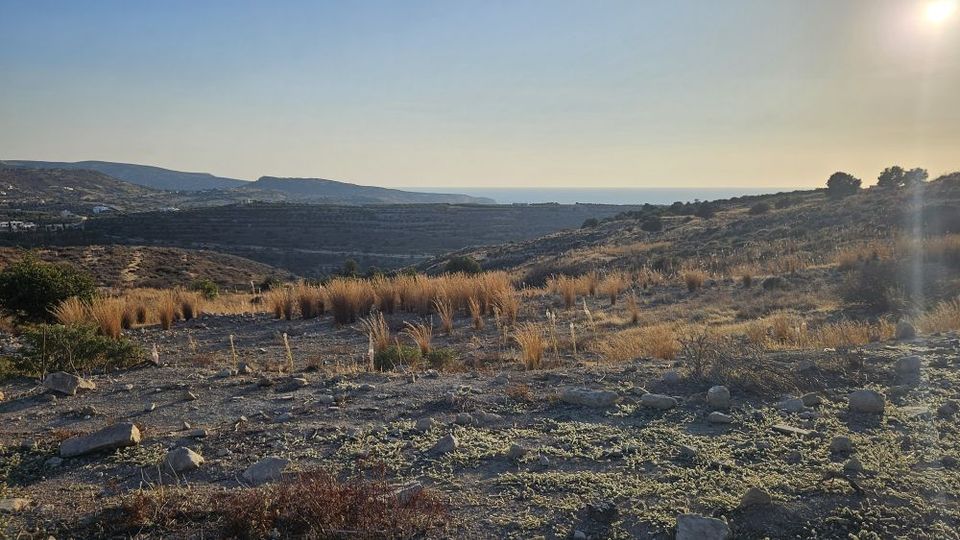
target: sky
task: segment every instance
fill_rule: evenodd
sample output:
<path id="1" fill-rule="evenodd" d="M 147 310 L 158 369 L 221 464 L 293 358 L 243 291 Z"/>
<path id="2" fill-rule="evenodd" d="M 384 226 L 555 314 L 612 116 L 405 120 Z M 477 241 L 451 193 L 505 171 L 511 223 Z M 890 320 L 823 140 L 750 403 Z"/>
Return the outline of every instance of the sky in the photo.
<path id="1" fill-rule="evenodd" d="M 263 175 L 321 177 L 380 186 L 507 187 L 810 187 L 822 185 L 833 171 L 849 171 L 870 184 L 885 165 L 924 166 L 933 176 L 960 169 L 960 13 L 952 0 L 931 9 L 929 0 L 492 0 L 220 1 L 0 0 L 0 158 L 75 161 L 91 159 L 139 163 L 246 179 Z"/>

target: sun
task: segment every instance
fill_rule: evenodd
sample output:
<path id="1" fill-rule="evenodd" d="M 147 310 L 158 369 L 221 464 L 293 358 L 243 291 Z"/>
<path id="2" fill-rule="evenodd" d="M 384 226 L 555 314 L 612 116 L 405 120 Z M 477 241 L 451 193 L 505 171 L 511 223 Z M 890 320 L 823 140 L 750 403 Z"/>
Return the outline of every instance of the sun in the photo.
<path id="1" fill-rule="evenodd" d="M 957 0 L 933 0 L 926 5 L 926 16 L 929 22 L 940 24 L 951 17 L 956 10 L 957 6 Z"/>

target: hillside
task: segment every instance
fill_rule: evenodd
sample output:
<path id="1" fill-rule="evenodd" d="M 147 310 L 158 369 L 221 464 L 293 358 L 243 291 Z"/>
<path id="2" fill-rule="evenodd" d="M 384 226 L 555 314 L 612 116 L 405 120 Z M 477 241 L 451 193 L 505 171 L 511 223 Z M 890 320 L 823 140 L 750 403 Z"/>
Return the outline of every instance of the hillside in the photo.
<path id="1" fill-rule="evenodd" d="M 26 209 L 53 212 L 64 210 L 90 215 L 93 207 L 105 205 L 121 211 L 138 211 L 165 205 L 171 200 L 167 193 L 121 181 L 101 173 L 89 170 L 45 169 L 28 169 L 0 166 L 0 209 Z"/>
<path id="2" fill-rule="evenodd" d="M 264 176 L 256 181 L 236 189 L 241 192 L 250 193 L 251 198 L 257 198 L 258 191 L 277 192 L 286 195 L 288 200 L 294 201 L 315 200 L 333 201 L 343 204 L 429 204 L 436 203 L 459 204 L 494 204 L 492 199 L 455 194 L 409 192 L 401 190 L 359 185 L 325 179 L 309 178 L 283 178 Z"/>
<path id="3" fill-rule="evenodd" d="M 269 278 L 288 279 L 292 276 L 287 272 L 243 258 L 209 251 L 151 247 L 110 245 L 100 246 L 43 248 L 32 251 L 43 261 L 70 263 L 90 273 L 100 287 L 131 288 L 167 288 L 190 285 L 196 279 L 205 278 L 216 282 L 221 288 L 247 290 L 251 281 L 258 284 Z M 13 248 L 0 248 L 0 268 L 24 255 L 24 251 Z"/>
<path id="4" fill-rule="evenodd" d="M 581 274 L 589 271 L 620 270 L 649 267 L 672 272 L 684 264 L 695 264 L 714 271 L 730 271 L 734 266 L 808 264 L 822 263 L 844 246 L 900 234 L 917 219 L 922 223 L 926 234 L 960 233 L 960 174 L 955 173 L 928 183 L 918 207 L 910 192 L 868 189 L 842 200 L 833 200 L 822 190 L 745 197 L 711 202 L 716 214 L 708 218 L 694 216 L 696 205 L 680 207 L 649 207 L 639 212 L 626 212 L 614 218 L 603 220 L 596 227 L 562 231 L 527 241 L 459 251 L 450 255 L 469 255 L 479 260 L 484 268 L 509 270 L 520 273 L 537 282 L 554 273 Z M 421 263 L 418 268 L 430 272 L 439 271 L 449 255 Z M 662 222 L 662 231 L 644 231 L 643 224 L 654 216 Z"/>
<path id="5" fill-rule="evenodd" d="M 353 206 L 255 203 L 167 212 L 154 212 L 123 216 L 103 217 L 88 221 L 83 230 L 0 239 L 18 245 L 135 244 L 207 249 L 238 255 L 290 270 L 301 275 L 319 275 L 338 269 L 348 257 L 358 261 L 363 268 L 397 269 L 450 251 L 472 246 L 526 240 L 563 229 L 577 227 L 588 217 L 608 217 L 624 211 L 625 207 L 596 205 L 393 205 Z"/>
<path id="6" fill-rule="evenodd" d="M 227 189 L 245 185 L 246 181 L 215 176 L 208 173 L 181 172 L 152 166 L 101 161 L 62 162 L 19 160 L 4 160 L 7 165 L 27 168 L 85 170 L 96 171 L 124 181 L 154 189 L 176 191 L 198 191 L 214 189 Z"/>

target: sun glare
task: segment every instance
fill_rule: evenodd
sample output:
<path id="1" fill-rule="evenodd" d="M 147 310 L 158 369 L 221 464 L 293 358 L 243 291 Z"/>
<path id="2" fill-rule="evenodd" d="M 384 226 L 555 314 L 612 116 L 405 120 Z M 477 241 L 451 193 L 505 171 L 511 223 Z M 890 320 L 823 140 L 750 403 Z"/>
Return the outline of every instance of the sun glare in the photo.
<path id="1" fill-rule="evenodd" d="M 933 23 L 941 23 L 951 17 L 956 10 L 957 6 L 956 0 L 935 0 L 928 3 L 926 9 L 926 16 L 929 21 Z"/>

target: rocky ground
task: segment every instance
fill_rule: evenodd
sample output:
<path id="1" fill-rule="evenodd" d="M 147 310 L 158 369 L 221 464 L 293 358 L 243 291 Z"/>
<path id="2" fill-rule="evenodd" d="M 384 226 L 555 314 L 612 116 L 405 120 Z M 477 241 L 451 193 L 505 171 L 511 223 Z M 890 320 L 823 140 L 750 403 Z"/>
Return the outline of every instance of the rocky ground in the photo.
<path id="1" fill-rule="evenodd" d="M 173 332 L 135 331 L 133 336 L 150 350 L 156 342 L 160 364 L 74 380 L 54 377 L 45 384 L 22 378 L 0 383 L 0 520 L 0 533 L 16 538 L 119 537 L 219 537 L 223 532 L 216 518 L 132 526 L 114 511 L 139 490 L 165 489 L 191 497 L 268 482 L 284 482 L 295 472 L 321 468 L 342 474 L 379 464 L 396 486 L 423 486 L 440 494 L 450 511 L 445 526 L 428 530 L 427 537 L 666 538 L 870 538 L 960 538 L 960 342 L 954 334 L 872 345 L 862 350 L 770 354 L 771 364 L 800 382 L 791 396 L 751 393 L 738 387 L 722 388 L 679 372 L 673 363 L 647 359 L 611 366 L 569 360 L 552 369 L 525 372 L 517 363 L 482 363 L 452 372 L 369 373 L 342 368 L 361 357 L 367 339 L 354 328 L 335 329 L 309 321 L 274 321 L 260 317 L 205 317 Z M 464 357 L 486 355 L 495 345 L 459 341 Z M 279 373 L 286 360 L 281 334 L 288 333 L 296 370 Z M 228 344 L 232 332 L 243 369 L 238 372 Z M 80 437 L 107 428 L 98 438 Z"/>

